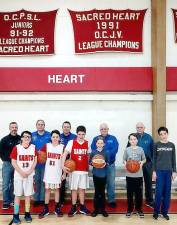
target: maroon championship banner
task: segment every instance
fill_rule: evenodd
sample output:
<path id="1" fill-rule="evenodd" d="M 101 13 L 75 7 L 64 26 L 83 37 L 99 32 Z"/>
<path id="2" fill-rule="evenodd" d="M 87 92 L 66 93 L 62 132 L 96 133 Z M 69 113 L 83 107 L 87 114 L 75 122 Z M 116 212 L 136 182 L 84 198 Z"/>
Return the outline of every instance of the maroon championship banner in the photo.
<path id="1" fill-rule="evenodd" d="M 175 36 L 174 34 L 175 38 L 175 42 L 177 43 L 177 9 L 172 9 L 173 13 L 174 23 L 174 30 Z"/>
<path id="2" fill-rule="evenodd" d="M 150 67 L 87 67 L 68 67 L 54 68 L 50 67 L 42 68 L 29 68 L 17 67 L 9 68 L 0 68 L 0 92 L 69 92 L 98 91 L 115 92 L 119 91 L 122 92 L 126 91 L 131 92 L 135 91 L 146 92 L 152 91 L 152 68 Z"/>
<path id="3" fill-rule="evenodd" d="M 14 12 L 0 12 L 0 56 L 7 56 L 30 55 L 43 55 L 54 54 L 54 35 L 55 21 L 57 10 L 46 12 L 35 12 L 27 11 L 22 9 L 22 10 Z"/>
<path id="4" fill-rule="evenodd" d="M 147 9 L 141 10 L 129 10 L 131 9 L 123 10 L 114 10 L 110 9 L 106 10 L 97 10 L 96 9 L 89 11 L 73 11 L 69 10 L 70 15 L 72 20 L 74 33 L 75 43 L 75 53 L 88 53 L 108 51 L 131 52 L 142 52 L 143 50 L 142 38 L 144 17 Z"/>

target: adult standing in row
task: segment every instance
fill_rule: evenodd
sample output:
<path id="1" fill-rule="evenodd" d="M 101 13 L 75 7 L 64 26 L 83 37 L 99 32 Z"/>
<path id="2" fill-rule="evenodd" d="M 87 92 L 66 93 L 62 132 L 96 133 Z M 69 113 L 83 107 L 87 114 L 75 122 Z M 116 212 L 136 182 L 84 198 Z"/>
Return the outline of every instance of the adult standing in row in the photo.
<path id="1" fill-rule="evenodd" d="M 65 145 L 64 146 L 64 149 L 70 140 L 74 140 L 77 136 L 75 134 L 71 133 L 71 123 L 68 121 L 64 121 L 62 125 L 62 129 L 63 133 L 61 133 L 60 140 L 61 140 L 61 144 Z M 60 204 L 62 205 L 65 201 L 65 197 L 66 193 L 65 195 L 66 190 L 65 185 L 66 187 L 66 180 L 65 178 L 62 182 L 60 190 Z"/>
<path id="2" fill-rule="evenodd" d="M 137 145 L 143 148 L 146 158 L 146 163 L 143 164 L 143 174 L 145 186 L 145 191 L 146 205 L 152 208 L 153 206 L 153 200 L 152 181 L 152 171 L 153 153 L 153 140 L 151 136 L 147 133 L 145 133 L 145 126 L 142 122 L 138 122 L 136 125 L 137 135 L 138 140 L 138 144 Z"/>
<path id="3" fill-rule="evenodd" d="M 37 163 L 36 167 L 35 168 L 35 177 L 34 175 L 35 181 L 35 186 L 36 188 L 34 196 L 34 206 L 42 205 L 44 204 L 45 190 L 44 184 L 43 181 L 44 174 L 45 164 L 43 164 Z M 40 151 L 41 149 L 45 144 L 50 142 L 51 138 L 50 132 L 46 131 L 45 128 L 45 124 L 44 120 L 40 119 L 36 121 L 36 127 L 37 131 L 33 132 L 32 135 L 32 145 L 33 143 L 36 147 L 37 151 Z"/>
<path id="4" fill-rule="evenodd" d="M 2 184 L 3 200 L 3 204 L 2 208 L 4 209 L 8 209 L 10 205 L 10 203 L 13 203 L 14 199 L 13 189 L 14 171 L 14 169 L 11 163 L 10 155 L 12 151 L 13 147 L 20 143 L 20 137 L 17 133 L 18 129 L 18 125 L 17 122 L 12 122 L 9 125 L 10 134 L 6 136 L 1 139 L 0 144 L 0 157 L 3 162 L 2 169 L 2 178 L 3 182 Z"/>
<path id="5" fill-rule="evenodd" d="M 107 124 L 106 123 L 102 123 L 101 125 L 100 123 L 100 133 L 104 140 L 105 146 L 105 148 L 108 152 L 109 160 L 108 158 L 107 174 L 107 178 L 106 176 L 107 182 L 107 194 L 109 206 L 112 208 L 115 208 L 116 206 L 115 193 L 115 165 L 116 155 L 118 151 L 119 144 L 115 136 L 109 134 L 109 128 Z M 91 149 L 95 150 L 97 148 L 96 145 L 96 141 L 98 137 L 97 135 L 93 140 L 91 145 Z"/>

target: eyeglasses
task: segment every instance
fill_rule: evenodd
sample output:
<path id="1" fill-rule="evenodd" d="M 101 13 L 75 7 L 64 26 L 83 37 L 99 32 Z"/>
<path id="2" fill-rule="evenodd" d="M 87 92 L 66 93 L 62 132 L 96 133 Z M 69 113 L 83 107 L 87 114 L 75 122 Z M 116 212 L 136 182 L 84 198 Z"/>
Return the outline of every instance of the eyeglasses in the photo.
<path id="1" fill-rule="evenodd" d="M 140 128 L 144 128 L 142 127 L 136 127 L 139 129 Z"/>
<path id="2" fill-rule="evenodd" d="M 25 135 L 21 137 L 26 138 L 30 139 L 32 137 L 30 136 Z"/>

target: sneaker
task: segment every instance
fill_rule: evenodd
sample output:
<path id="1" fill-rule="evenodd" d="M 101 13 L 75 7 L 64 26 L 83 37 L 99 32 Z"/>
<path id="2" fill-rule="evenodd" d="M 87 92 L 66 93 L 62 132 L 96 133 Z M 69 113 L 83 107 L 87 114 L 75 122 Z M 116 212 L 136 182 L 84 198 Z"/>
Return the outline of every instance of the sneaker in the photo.
<path id="1" fill-rule="evenodd" d="M 153 214 L 153 219 L 157 220 L 158 218 L 158 214 L 156 213 Z"/>
<path id="2" fill-rule="evenodd" d="M 169 220 L 170 219 L 168 215 L 166 214 L 162 214 L 162 217 L 167 220 Z"/>
<path id="3" fill-rule="evenodd" d="M 117 205 L 116 202 L 110 202 L 109 205 L 110 208 L 116 208 Z"/>
<path id="4" fill-rule="evenodd" d="M 58 206 L 55 210 L 55 215 L 57 215 L 57 217 L 63 217 L 63 213 L 61 211 L 59 207 Z"/>
<path id="5" fill-rule="evenodd" d="M 9 209 L 9 204 L 5 203 L 3 203 L 2 209 Z"/>
<path id="6" fill-rule="evenodd" d="M 14 207 L 14 202 L 12 202 L 11 201 L 10 206 Z"/>
<path id="7" fill-rule="evenodd" d="M 44 208 L 42 212 L 38 215 L 38 218 L 41 219 L 48 215 L 49 215 L 49 211 L 48 208 Z"/>
<path id="8" fill-rule="evenodd" d="M 104 217 L 108 217 L 109 216 L 107 212 L 104 210 L 101 212 Z"/>
<path id="9" fill-rule="evenodd" d="M 98 211 L 94 210 L 91 214 L 92 217 L 96 217 L 98 215 Z"/>
<path id="10" fill-rule="evenodd" d="M 20 217 L 19 219 L 19 214 L 14 214 L 13 217 L 12 223 L 16 224 L 20 224 L 21 222 Z"/>
<path id="11" fill-rule="evenodd" d="M 85 205 L 80 205 L 80 210 L 78 211 L 82 214 L 86 215 L 90 215 L 91 214 L 89 210 L 87 209 Z"/>
<path id="12" fill-rule="evenodd" d="M 145 205 L 151 208 L 154 208 L 154 203 L 152 202 L 146 202 Z"/>
<path id="13" fill-rule="evenodd" d="M 132 214 L 132 212 L 128 211 L 127 210 L 126 217 L 129 218 L 130 218 Z"/>
<path id="14" fill-rule="evenodd" d="M 137 211 L 137 215 L 141 218 L 144 218 L 144 213 L 141 211 Z"/>
<path id="15" fill-rule="evenodd" d="M 69 212 L 68 211 L 68 216 L 71 217 L 73 217 L 77 212 L 77 210 L 76 205 L 72 205 L 72 206 Z"/>
<path id="16" fill-rule="evenodd" d="M 32 218 L 30 212 L 25 212 L 25 214 L 24 218 L 27 223 L 28 223 L 32 222 Z"/>

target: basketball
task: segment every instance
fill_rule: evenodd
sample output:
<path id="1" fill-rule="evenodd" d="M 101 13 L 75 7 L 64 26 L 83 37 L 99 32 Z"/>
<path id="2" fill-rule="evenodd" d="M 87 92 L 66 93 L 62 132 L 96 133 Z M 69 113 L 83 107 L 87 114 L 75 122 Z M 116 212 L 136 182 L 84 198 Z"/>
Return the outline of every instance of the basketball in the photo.
<path id="1" fill-rule="evenodd" d="M 43 151 L 38 151 L 37 160 L 38 163 L 42 164 L 46 162 L 47 158 L 47 153 Z"/>
<path id="2" fill-rule="evenodd" d="M 67 159 L 64 164 L 64 166 L 68 168 L 70 171 L 71 172 L 72 172 L 76 169 L 76 165 L 75 161 L 71 159 Z"/>
<path id="3" fill-rule="evenodd" d="M 135 173 L 139 171 L 140 167 L 139 161 L 135 160 L 128 160 L 126 163 L 126 167 L 127 171 L 131 173 Z"/>
<path id="4" fill-rule="evenodd" d="M 95 155 L 92 159 L 92 166 L 96 168 L 102 168 L 105 164 L 105 160 L 103 156 L 99 154 Z"/>

